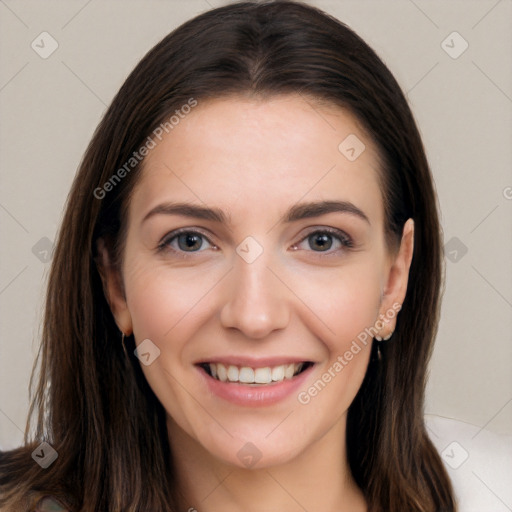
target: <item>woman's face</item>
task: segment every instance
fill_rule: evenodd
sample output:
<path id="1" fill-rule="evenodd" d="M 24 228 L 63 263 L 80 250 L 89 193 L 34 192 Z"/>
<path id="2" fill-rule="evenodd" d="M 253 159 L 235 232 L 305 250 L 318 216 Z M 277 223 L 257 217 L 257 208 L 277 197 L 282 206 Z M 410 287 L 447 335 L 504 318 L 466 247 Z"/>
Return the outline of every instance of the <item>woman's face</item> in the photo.
<path id="1" fill-rule="evenodd" d="M 383 207 L 375 148 L 351 115 L 338 108 L 321 107 L 296 95 L 260 100 L 232 98 L 200 103 L 163 138 L 145 159 L 143 174 L 131 200 L 122 273 L 124 296 L 109 279 L 111 305 L 118 324 L 125 333 L 134 333 L 145 377 L 168 413 L 171 435 L 226 462 L 242 467 L 264 467 L 293 460 L 327 438 L 344 440 L 346 413 L 362 382 L 370 358 L 372 328 L 376 323 L 382 337 L 393 331 L 398 310 L 404 298 L 412 249 L 412 221 L 408 221 L 400 252 L 391 255 L 385 246 Z"/>

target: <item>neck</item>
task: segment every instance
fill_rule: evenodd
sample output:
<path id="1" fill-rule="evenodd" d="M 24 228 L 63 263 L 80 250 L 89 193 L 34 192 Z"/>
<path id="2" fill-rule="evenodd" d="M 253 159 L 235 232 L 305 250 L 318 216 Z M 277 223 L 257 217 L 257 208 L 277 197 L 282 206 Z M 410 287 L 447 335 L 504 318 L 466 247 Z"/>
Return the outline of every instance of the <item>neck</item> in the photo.
<path id="1" fill-rule="evenodd" d="M 335 426 L 296 457 L 279 464 L 257 469 L 247 469 L 228 464 L 213 456 L 178 426 L 172 419 L 168 419 L 168 428 L 175 467 L 181 496 L 179 511 L 213 512 L 221 510 L 225 512 L 260 512 L 264 510 L 282 510 L 288 512 L 303 512 L 307 510 L 321 510 L 325 512 L 366 512 L 367 508 L 362 492 L 355 483 L 349 470 L 345 446 L 346 415 Z"/>

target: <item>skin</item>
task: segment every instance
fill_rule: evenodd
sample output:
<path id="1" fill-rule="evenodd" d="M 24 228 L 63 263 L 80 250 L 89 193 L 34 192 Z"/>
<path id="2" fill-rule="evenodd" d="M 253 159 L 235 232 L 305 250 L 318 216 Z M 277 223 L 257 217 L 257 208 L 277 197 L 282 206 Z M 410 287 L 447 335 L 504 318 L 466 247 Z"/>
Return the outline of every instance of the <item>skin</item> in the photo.
<path id="1" fill-rule="evenodd" d="M 311 510 L 365 512 L 366 502 L 349 473 L 345 450 L 346 413 L 362 382 L 370 357 L 370 342 L 306 405 L 300 403 L 296 392 L 275 404 L 262 407 L 236 406 L 206 391 L 195 362 L 217 356 L 244 355 L 263 357 L 288 355 L 316 362 L 302 390 L 307 389 L 327 371 L 359 334 L 404 300 L 413 248 L 413 220 L 406 221 L 399 250 L 392 252 L 385 245 L 383 200 L 378 178 L 378 157 L 373 144 L 351 115 L 337 107 L 322 107 L 300 96 L 290 95 L 261 100 L 236 97 L 200 102 L 146 157 L 143 173 L 130 202 L 125 250 L 121 273 L 109 266 L 108 254 L 104 251 L 104 287 L 119 329 L 128 335 L 133 333 L 137 344 L 148 338 L 160 349 L 160 356 L 149 366 L 141 365 L 148 381 L 168 413 L 168 429 L 185 510 L 212 511 Z M 298 202 L 339 199 L 352 202 L 367 215 L 369 222 L 347 212 L 334 212 L 289 223 L 283 221 L 284 212 Z M 227 224 L 175 215 L 159 214 L 142 221 L 149 211 L 165 201 L 183 201 L 224 210 L 231 221 Z M 207 236 L 198 240 L 199 250 L 186 252 L 175 237 L 162 252 L 157 249 L 164 236 L 181 227 L 198 230 Z M 328 227 L 344 231 L 355 245 L 347 249 L 333 236 L 331 247 L 324 251 L 308 235 Z M 352 163 L 337 148 L 349 134 L 355 134 L 367 147 Z M 249 264 L 235 250 L 248 235 L 257 240 L 264 252 Z M 248 441 L 257 447 L 262 458 L 249 469 L 236 454 Z M 396 316 L 384 324 L 379 334 L 384 337 L 395 329 Z"/>

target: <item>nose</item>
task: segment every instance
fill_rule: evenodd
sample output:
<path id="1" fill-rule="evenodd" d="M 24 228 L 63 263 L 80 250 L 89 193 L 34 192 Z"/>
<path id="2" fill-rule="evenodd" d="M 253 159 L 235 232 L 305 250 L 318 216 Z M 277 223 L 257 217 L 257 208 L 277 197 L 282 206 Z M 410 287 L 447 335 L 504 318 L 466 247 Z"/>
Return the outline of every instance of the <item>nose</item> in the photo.
<path id="1" fill-rule="evenodd" d="M 237 329 L 247 338 L 262 339 L 268 336 L 272 331 L 283 329 L 288 325 L 290 316 L 288 294 L 291 293 L 283 282 L 276 276 L 280 273 L 270 267 L 265 251 L 254 262 L 248 263 L 236 254 L 233 270 L 226 285 L 224 300 L 221 311 L 220 319 L 223 327 Z"/>

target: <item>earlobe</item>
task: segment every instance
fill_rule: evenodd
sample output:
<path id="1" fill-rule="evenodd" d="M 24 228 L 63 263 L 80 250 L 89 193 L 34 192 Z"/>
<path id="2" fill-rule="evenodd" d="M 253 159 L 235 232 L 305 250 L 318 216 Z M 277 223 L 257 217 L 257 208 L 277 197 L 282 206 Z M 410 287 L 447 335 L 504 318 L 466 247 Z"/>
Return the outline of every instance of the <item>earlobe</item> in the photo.
<path id="1" fill-rule="evenodd" d="M 130 335 L 133 331 L 131 318 L 121 284 L 121 277 L 118 270 L 111 262 L 110 255 L 104 240 L 100 238 L 97 242 L 97 253 L 96 264 L 102 281 L 104 294 L 109 305 L 113 316 L 120 331 L 126 335 Z"/>

